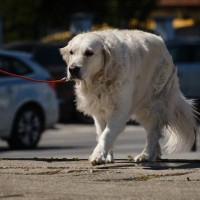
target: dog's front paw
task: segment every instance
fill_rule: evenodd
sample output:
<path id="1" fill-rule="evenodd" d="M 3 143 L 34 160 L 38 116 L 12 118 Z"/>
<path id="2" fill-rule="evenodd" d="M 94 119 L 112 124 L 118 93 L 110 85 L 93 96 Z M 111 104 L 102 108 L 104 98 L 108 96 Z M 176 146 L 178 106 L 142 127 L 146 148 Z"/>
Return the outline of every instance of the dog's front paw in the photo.
<path id="1" fill-rule="evenodd" d="M 106 162 L 106 158 L 107 152 L 106 154 L 104 148 L 100 147 L 102 146 L 97 146 L 90 157 L 89 160 L 94 167 L 94 165 L 98 165 L 105 164 Z"/>
<path id="2" fill-rule="evenodd" d="M 148 162 L 152 161 L 150 157 L 147 155 L 142 153 L 134 157 L 134 161 L 138 163 L 143 162 Z"/>
<path id="3" fill-rule="evenodd" d="M 90 156 L 89 160 L 93 166 L 98 165 L 105 164 L 106 162 L 106 160 L 102 154 L 98 154 L 94 153 Z"/>
<path id="4" fill-rule="evenodd" d="M 106 158 L 105 160 L 104 153 L 97 153 L 97 151 L 94 151 L 92 155 L 90 156 L 89 160 L 93 166 L 98 165 L 109 163 L 114 163 L 114 160 L 113 153 L 108 153 L 107 157 Z"/>

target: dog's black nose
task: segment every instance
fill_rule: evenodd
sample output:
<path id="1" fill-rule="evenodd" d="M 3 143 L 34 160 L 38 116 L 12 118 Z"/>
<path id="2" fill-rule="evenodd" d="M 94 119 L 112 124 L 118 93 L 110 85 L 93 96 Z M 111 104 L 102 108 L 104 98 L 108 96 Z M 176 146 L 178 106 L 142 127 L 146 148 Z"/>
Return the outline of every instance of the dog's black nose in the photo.
<path id="1" fill-rule="evenodd" d="M 80 67 L 78 66 L 71 66 L 70 68 L 69 66 L 69 71 L 70 73 L 73 77 L 78 78 L 80 77 Z"/>

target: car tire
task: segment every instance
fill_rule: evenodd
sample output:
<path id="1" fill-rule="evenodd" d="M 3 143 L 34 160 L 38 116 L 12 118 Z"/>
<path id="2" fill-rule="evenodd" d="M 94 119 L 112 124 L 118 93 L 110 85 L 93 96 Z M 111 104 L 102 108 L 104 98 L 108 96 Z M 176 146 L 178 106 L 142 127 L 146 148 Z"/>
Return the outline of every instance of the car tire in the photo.
<path id="1" fill-rule="evenodd" d="M 41 135 L 43 128 L 43 120 L 40 111 L 34 107 L 30 106 L 26 106 L 26 107 L 20 110 L 15 119 L 12 131 L 11 137 L 8 141 L 9 147 L 12 149 L 31 149 L 36 147 L 41 137 Z"/>

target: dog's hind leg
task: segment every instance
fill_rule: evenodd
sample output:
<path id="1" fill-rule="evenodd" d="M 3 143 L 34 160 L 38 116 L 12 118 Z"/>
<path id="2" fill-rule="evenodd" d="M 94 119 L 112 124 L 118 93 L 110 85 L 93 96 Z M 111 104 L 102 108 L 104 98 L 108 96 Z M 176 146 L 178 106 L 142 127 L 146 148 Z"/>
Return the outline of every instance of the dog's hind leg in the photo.
<path id="1" fill-rule="evenodd" d="M 135 162 L 156 161 L 154 160 L 160 159 L 161 155 L 161 150 L 159 142 L 160 136 L 161 136 L 160 129 L 156 128 L 152 128 L 154 129 L 147 130 L 147 138 L 145 147 L 141 154 L 137 155 L 134 159 Z"/>

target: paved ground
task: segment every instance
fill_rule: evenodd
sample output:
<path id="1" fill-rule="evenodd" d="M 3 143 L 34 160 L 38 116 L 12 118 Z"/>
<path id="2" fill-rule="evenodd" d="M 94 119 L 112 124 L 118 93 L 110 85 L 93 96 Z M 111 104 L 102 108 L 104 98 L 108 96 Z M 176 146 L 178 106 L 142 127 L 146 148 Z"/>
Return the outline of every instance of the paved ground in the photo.
<path id="1" fill-rule="evenodd" d="M 49 130 L 44 134 L 41 140 L 37 149 L 33 150 L 13 151 L 9 150 L 6 143 L 0 140 L 0 158 L 32 158 L 36 157 L 43 158 L 72 158 L 77 157 L 81 159 L 88 159 L 94 148 L 96 144 L 96 140 L 95 127 L 91 125 L 71 125 L 57 124 L 55 129 Z M 114 147 L 115 158 L 120 159 L 126 159 L 128 155 L 135 156 L 139 154 L 143 149 L 145 144 L 146 136 L 145 132 L 143 128 L 139 126 L 127 126 L 124 132 L 118 137 Z M 163 155 L 163 158 L 180 159 L 200 159 L 200 138 L 198 138 L 198 151 L 194 153 L 192 152 L 186 152 L 175 154 L 167 155 Z"/>
<path id="2" fill-rule="evenodd" d="M 43 159 L 0 160 L 0 199 L 33 200 L 41 199 L 54 200 L 60 199 L 79 200 L 94 199 L 98 200 L 102 199 L 111 200 L 133 199 L 150 200 L 166 200 L 170 199 L 183 200 L 200 200 L 200 160 L 164 160 L 163 162 L 138 165 L 127 160 L 117 160 L 115 164 L 112 164 L 92 167 L 85 159 L 77 161 L 62 159 Z"/>
<path id="3" fill-rule="evenodd" d="M 169 158 L 156 163 L 144 163 L 139 165 L 128 159 L 128 155 L 134 156 L 138 154 L 144 146 L 145 140 L 145 134 L 143 129 L 138 126 L 128 126 L 124 134 L 120 135 L 116 144 L 115 151 L 116 163 L 98 166 L 91 166 L 87 160 L 95 144 L 94 126 L 70 125 L 62 125 L 58 124 L 54 130 L 47 131 L 40 143 L 39 148 L 32 151 L 10 151 L 4 142 L 0 142 L 0 199 L 33 200 L 63 200 L 85 200 L 89 199 L 94 200 L 115 200 L 127 200 L 131 199 L 142 200 L 166 200 L 170 199 L 183 200 L 200 200 L 200 143 L 198 137 L 198 151 L 194 153 L 189 152 L 185 152 L 181 154 L 164 155 L 164 158 Z"/>

